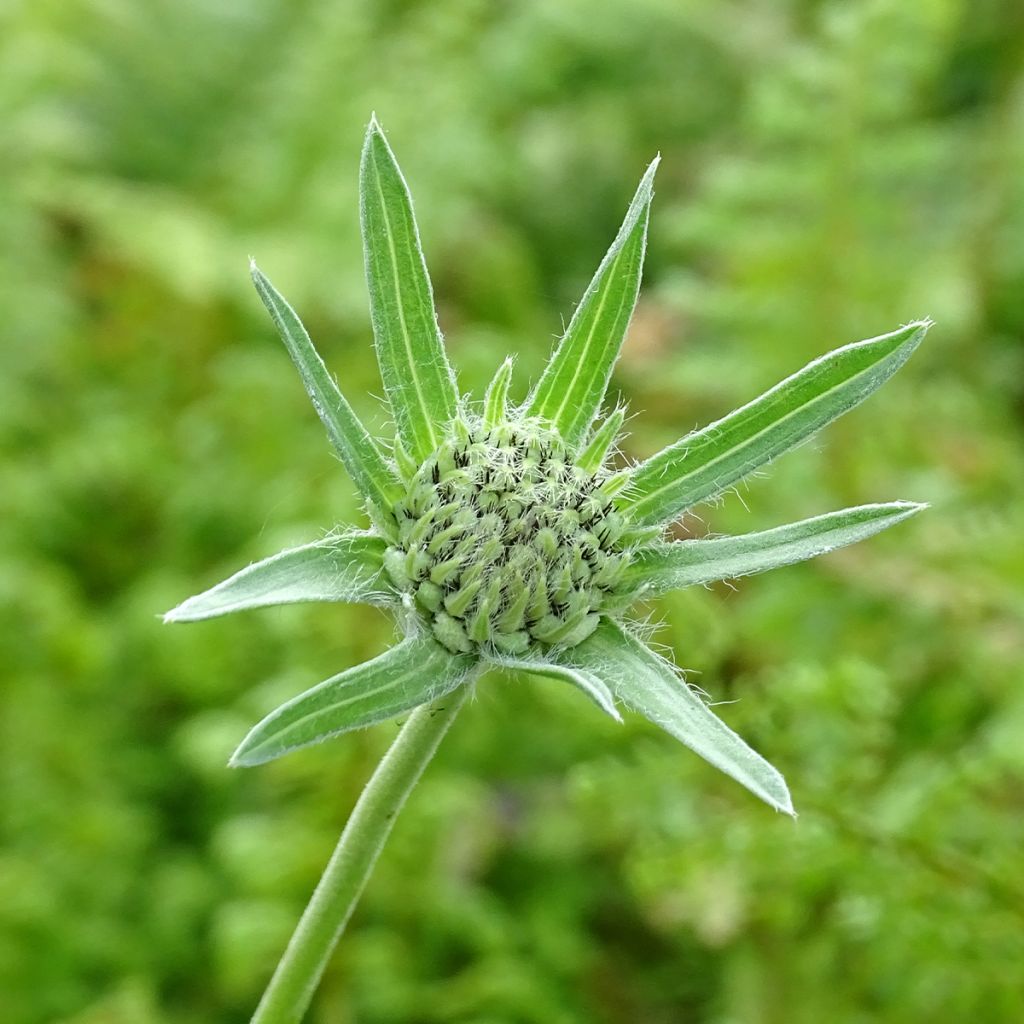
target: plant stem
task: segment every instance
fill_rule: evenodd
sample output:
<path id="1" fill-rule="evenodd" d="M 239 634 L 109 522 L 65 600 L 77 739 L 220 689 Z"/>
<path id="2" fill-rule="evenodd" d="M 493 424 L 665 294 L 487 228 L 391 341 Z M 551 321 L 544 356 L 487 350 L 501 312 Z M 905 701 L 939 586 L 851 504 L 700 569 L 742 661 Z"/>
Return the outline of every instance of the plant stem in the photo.
<path id="1" fill-rule="evenodd" d="M 299 1024 L 308 1007 L 328 961 L 359 898 L 394 823 L 395 819 L 468 695 L 471 686 L 465 684 L 443 699 L 440 705 L 422 705 L 412 713 L 366 785 L 344 829 L 333 854 L 252 1019 L 251 1024 Z"/>

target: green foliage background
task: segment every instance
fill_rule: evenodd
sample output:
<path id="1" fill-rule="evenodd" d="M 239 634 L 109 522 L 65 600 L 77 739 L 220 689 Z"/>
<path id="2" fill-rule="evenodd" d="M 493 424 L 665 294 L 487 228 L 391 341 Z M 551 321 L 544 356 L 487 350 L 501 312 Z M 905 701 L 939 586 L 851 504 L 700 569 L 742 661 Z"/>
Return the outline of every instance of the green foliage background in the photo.
<path id="1" fill-rule="evenodd" d="M 0 445 L 0 693 L 0 1018 L 9 1024 L 206 1024 L 246 1021 L 363 781 L 396 729 L 391 723 L 253 771 L 226 771 L 224 761 L 248 726 L 282 699 L 384 648 L 392 627 L 377 611 L 339 607 L 282 609 L 188 627 L 162 628 L 156 614 L 249 561 L 358 516 L 354 495 L 248 282 L 251 253 L 295 303 L 359 411 L 383 430 L 362 275 L 356 197 L 358 149 L 371 108 L 382 118 L 413 187 L 443 324 L 464 387 L 480 389 L 501 356 L 518 352 L 521 398 L 612 236 L 647 159 L 663 152 L 644 293 L 615 382 L 636 413 L 625 451 L 636 458 L 746 400 L 824 350 L 930 314 L 939 324 L 906 369 L 877 396 L 758 481 L 684 524 L 692 533 L 746 531 L 865 501 L 905 497 L 934 503 L 930 513 L 850 551 L 727 587 L 691 590 L 651 608 L 662 641 L 722 707 L 723 716 L 787 775 L 801 819 L 786 821 L 637 718 L 617 727 L 567 688 L 539 681 L 488 679 L 463 715 L 405 814 L 317 1000 L 314 1023 L 767 1024 L 1021 1020 L 1024 984 L 1024 7 L 995 0 L 636 0 L 632 3 L 328 0 L 10 0 L 0 8 Z"/>

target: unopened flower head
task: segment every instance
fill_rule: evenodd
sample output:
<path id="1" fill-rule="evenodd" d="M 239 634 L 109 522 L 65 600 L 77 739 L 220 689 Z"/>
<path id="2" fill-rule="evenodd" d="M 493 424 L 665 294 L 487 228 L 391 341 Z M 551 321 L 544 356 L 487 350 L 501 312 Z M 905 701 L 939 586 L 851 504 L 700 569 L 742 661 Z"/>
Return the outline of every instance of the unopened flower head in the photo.
<path id="1" fill-rule="evenodd" d="M 454 653 L 479 652 L 518 656 L 532 649 L 572 648 L 594 633 L 603 611 L 613 605 L 631 552 L 620 544 L 625 521 L 601 486 L 610 476 L 602 466 L 592 473 L 574 464 L 560 436 L 535 419 L 507 420 L 489 427 L 482 420 L 458 417 L 443 445 L 423 462 L 407 480 L 407 494 L 394 505 L 399 539 L 384 553 L 384 567 L 396 589 L 408 596 L 438 641 Z"/>
<path id="2" fill-rule="evenodd" d="M 342 531 L 255 564 L 168 613 L 167 620 L 192 620 L 275 603 L 328 600 L 379 603 L 393 609 L 404 636 L 392 649 L 299 695 L 256 725 L 235 753 L 233 764 L 252 764 L 410 710 L 472 683 L 488 665 L 519 668 L 570 682 L 616 718 L 620 705 L 643 714 L 780 811 L 793 812 L 783 776 L 724 724 L 666 660 L 650 649 L 624 617 L 631 600 L 783 566 L 867 537 L 914 514 L 923 506 L 901 501 L 860 506 L 745 535 L 667 542 L 663 532 L 690 508 L 717 497 L 869 396 L 905 363 L 931 325 L 925 320 L 831 351 L 742 407 L 634 465 L 609 465 L 624 419 L 621 407 L 602 415 L 607 389 L 638 296 L 657 159 L 648 167 L 611 245 L 542 374 L 520 404 L 509 402 L 514 362 L 506 358 L 480 402 L 460 393 L 442 341 L 408 188 L 376 120 L 367 132 L 360 177 L 361 218 L 375 347 L 397 434 L 390 449 L 370 437 L 321 361 L 295 312 L 254 265 L 253 278 L 340 457 L 366 501 L 372 529 Z"/>

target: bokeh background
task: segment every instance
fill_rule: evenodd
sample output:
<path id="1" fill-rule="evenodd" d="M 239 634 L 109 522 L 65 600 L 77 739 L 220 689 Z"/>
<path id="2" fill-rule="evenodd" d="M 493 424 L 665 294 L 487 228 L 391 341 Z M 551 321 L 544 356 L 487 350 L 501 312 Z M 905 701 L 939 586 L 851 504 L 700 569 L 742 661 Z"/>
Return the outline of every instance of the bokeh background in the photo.
<path id="1" fill-rule="evenodd" d="M 393 627 L 377 610 L 340 607 L 286 608 L 186 627 L 162 627 L 157 614 L 249 561 L 359 517 L 357 503 L 247 278 L 251 253 L 298 308 L 361 415 L 386 430 L 371 347 L 357 223 L 357 156 L 371 109 L 381 117 L 413 188 L 442 321 L 463 388 L 479 390 L 506 352 L 519 354 L 515 395 L 523 396 L 609 242 L 647 160 L 662 152 L 644 291 L 614 384 L 634 410 L 625 454 L 636 459 L 745 401 L 825 350 L 930 314 L 938 324 L 908 366 L 875 397 L 746 487 L 685 521 L 690 533 L 747 531 L 861 502 L 905 497 L 934 503 L 929 513 L 851 550 L 734 585 L 684 591 L 648 609 L 681 666 L 723 706 L 722 715 L 787 774 L 801 818 L 791 823 L 635 717 L 619 727 L 557 683 L 495 677 L 482 683 L 406 811 L 314 1004 L 313 1024 L 781 1024 L 1022 1020 L 1024 997 L 1024 6 L 999 0 L 673 0 L 400 3 L 393 0 L 10 0 L 0 5 L 0 558 L 0 1018 L 7 1024 L 227 1024 L 246 1021 L 365 778 L 397 728 L 393 722 L 252 771 L 226 771 L 225 759 L 248 726 L 283 699 L 387 646 Z"/>

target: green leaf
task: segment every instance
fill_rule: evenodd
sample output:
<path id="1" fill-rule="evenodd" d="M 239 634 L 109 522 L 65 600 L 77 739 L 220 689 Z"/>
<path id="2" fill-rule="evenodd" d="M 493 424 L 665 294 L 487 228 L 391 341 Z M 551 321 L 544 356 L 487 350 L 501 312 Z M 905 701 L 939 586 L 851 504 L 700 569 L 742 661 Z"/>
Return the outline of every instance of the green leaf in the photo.
<path id="1" fill-rule="evenodd" d="M 328 433 L 331 442 L 363 497 L 379 509 L 390 509 L 402 492 L 396 476 L 328 372 L 303 325 L 292 308 L 252 261 L 251 273 L 259 295 L 270 314 L 299 372 L 306 389 Z"/>
<path id="2" fill-rule="evenodd" d="M 490 428 L 504 422 L 507 417 L 507 396 L 515 359 L 510 356 L 504 360 L 485 392 L 483 422 L 485 427 Z"/>
<path id="3" fill-rule="evenodd" d="M 576 460 L 578 467 L 588 473 L 593 474 L 600 469 L 607 457 L 609 451 L 619 437 L 625 416 L 625 409 L 617 408 L 611 413 L 593 434 L 586 447 Z"/>
<path id="4" fill-rule="evenodd" d="M 794 811 L 785 781 L 777 771 L 722 722 L 676 672 L 675 668 L 612 620 L 606 619 L 589 638 L 565 653 L 566 660 L 604 680 L 619 700 L 675 737 L 700 756 L 733 778 L 776 809 L 792 815 Z"/>
<path id="5" fill-rule="evenodd" d="M 556 428 L 570 448 L 575 448 L 587 433 L 603 402 L 609 379 L 623 342 L 638 295 L 644 258 L 649 210 L 653 192 L 653 180 L 660 157 L 656 157 L 647 170 L 627 211 L 623 224 L 574 313 L 569 325 L 527 403 L 526 414 L 544 418 Z"/>
<path id="6" fill-rule="evenodd" d="M 639 551 L 623 575 L 623 586 L 634 588 L 634 596 L 651 596 L 682 587 L 755 574 L 811 558 L 867 538 L 915 514 L 927 506 L 909 501 L 859 506 L 807 519 L 773 529 L 736 536 L 658 544 Z"/>
<path id="7" fill-rule="evenodd" d="M 440 446 L 444 427 L 455 415 L 458 395 L 454 374 L 447 359 L 435 313 L 432 291 L 421 247 L 409 190 L 378 122 L 373 117 L 366 136 L 360 169 L 360 203 L 365 263 L 377 357 L 400 439 L 414 459 L 422 460 Z"/>
<path id="8" fill-rule="evenodd" d="M 287 550 L 250 565 L 207 591 L 192 597 L 164 615 L 164 622 L 197 621 L 252 608 L 295 603 L 320 601 L 378 603 L 387 599 L 388 595 L 381 573 L 385 543 L 382 538 L 368 533 L 350 533 Z"/>
<path id="9" fill-rule="evenodd" d="M 520 671 L 554 678 L 569 683 L 577 688 L 593 701 L 598 707 L 618 722 L 623 720 L 615 705 L 612 692 L 602 679 L 583 668 L 551 660 L 536 660 L 508 658 L 502 658 L 494 661 L 499 667 L 514 671 Z"/>
<path id="10" fill-rule="evenodd" d="M 706 427 L 687 436 L 636 467 L 632 474 L 631 486 L 622 492 L 617 504 L 637 526 L 658 525 L 670 522 L 696 503 L 712 497 L 777 456 L 807 440 L 812 434 L 868 397 L 906 362 L 932 323 L 920 320 L 887 335 L 845 346 L 814 361 L 755 400 Z"/>
<path id="11" fill-rule="evenodd" d="M 269 761 L 295 750 L 357 728 L 368 726 L 442 697 L 464 682 L 476 663 L 475 659 L 462 655 L 453 655 L 429 636 L 409 638 L 372 660 L 326 680 L 278 708 L 253 728 L 231 757 L 231 766 L 251 766 Z"/>

